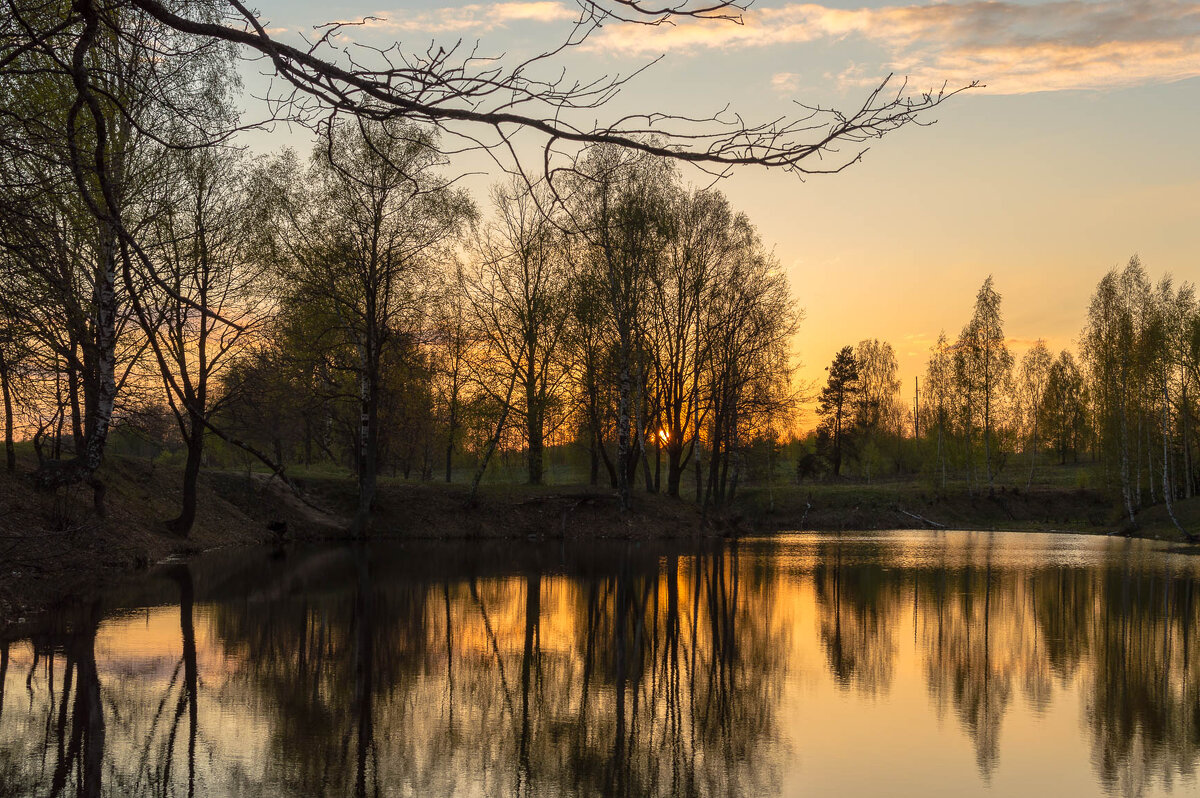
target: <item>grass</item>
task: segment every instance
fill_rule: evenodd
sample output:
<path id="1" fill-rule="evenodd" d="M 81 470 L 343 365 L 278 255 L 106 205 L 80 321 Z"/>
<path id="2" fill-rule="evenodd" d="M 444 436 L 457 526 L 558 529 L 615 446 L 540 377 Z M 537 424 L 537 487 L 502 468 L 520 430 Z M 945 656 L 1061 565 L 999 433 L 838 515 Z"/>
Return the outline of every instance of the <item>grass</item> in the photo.
<path id="1" fill-rule="evenodd" d="M 1130 530 L 1111 494 L 1100 488 L 1104 476 L 1097 465 L 1039 463 L 1030 487 L 1027 461 L 1015 460 L 995 476 L 993 491 L 955 475 L 943 485 L 937 474 L 889 475 L 869 481 L 854 478 L 797 484 L 790 476 L 789 464 L 782 462 L 772 483 L 742 484 L 727 514 L 760 530 L 811 529 L 869 529 L 938 526 L 1005 530 L 1065 530 L 1091 534 L 1128 531 L 1148 537 L 1183 539 L 1160 506 L 1148 508 Z M 558 451 L 548 452 L 544 486 L 528 486 L 523 458 L 517 452 L 496 457 L 480 484 L 480 499 L 491 503 L 508 504 L 560 493 L 592 492 L 611 494 L 606 472 L 602 471 L 600 485 L 589 488 L 586 463 Z M 437 491 L 463 495 L 475 472 L 470 466 L 455 466 L 450 486 L 444 484 L 444 470 L 437 469 L 431 482 L 384 473 L 379 480 L 381 496 L 423 486 L 413 499 L 430 502 Z M 323 465 L 290 467 L 290 476 L 313 487 L 315 495 L 328 497 L 333 485 L 348 497 L 353 489 L 353 476 L 344 468 Z M 1180 518 L 1185 530 L 1200 535 L 1191 502 L 1181 504 Z M 688 471 L 681 482 L 681 498 L 684 504 L 695 504 L 694 471 Z M 643 491 L 641 477 L 633 485 L 637 502 L 655 501 Z M 337 504 L 342 512 L 351 512 L 354 504 L 346 497 Z"/>

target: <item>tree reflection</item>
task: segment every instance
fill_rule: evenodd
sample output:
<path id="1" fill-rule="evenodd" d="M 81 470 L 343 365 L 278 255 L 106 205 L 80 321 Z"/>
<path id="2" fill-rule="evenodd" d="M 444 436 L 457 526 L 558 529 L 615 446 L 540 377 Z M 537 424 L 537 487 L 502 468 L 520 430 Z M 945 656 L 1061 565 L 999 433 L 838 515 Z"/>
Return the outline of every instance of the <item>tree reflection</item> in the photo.
<path id="1" fill-rule="evenodd" d="M 914 676 L 936 712 L 951 717 L 974 746 L 977 770 L 988 781 L 1003 763 L 1011 728 L 1058 707 L 1063 692 L 1079 697 L 1096 780 L 1111 793 L 1138 796 L 1195 775 L 1200 746 L 1200 673 L 1194 641 L 1198 615 L 1195 568 L 1187 560 L 1120 552 L 1105 565 L 1040 564 L 1006 555 L 1007 537 L 988 535 L 930 536 L 916 553 L 890 538 L 817 538 L 808 564 L 781 572 L 771 543 L 667 546 L 624 543 L 585 548 L 416 545 L 303 549 L 240 569 L 174 566 L 139 615 L 90 605 L 65 613 L 28 642 L 0 642 L 0 795 L 36 796 L 585 795 L 628 796 L 742 796 L 779 793 L 784 767 L 822 767 L 787 755 L 784 708 L 806 694 L 783 694 L 793 652 L 817 650 L 825 685 L 850 712 L 862 711 Z M 141 623 L 145 648 L 122 648 Z M 814 637 L 795 622 L 813 611 Z"/>
<path id="2" fill-rule="evenodd" d="M 372 569 L 389 567 L 380 557 L 357 562 L 352 601 L 340 592 L 261 590 L 260 601 L 216 607 L 214 628 L 227 649 L 240 652 L 239 689 L 259 694 L 237 700 L 276 709 L 271 738 L 271 772 L 263 792 L 365 794 L 412 785 L 436 792 L 467 791 L 470 785 L 520 796 L 562 792 L 614 795 L 738 794 L 769 786 L 771 769 L 758 750 L 778 739 L 774 716 L 786 654 L 786 628 L 773 608 L 772 582 L 765 571 L 749 575 L 735 548 L 692 556 L 619 556 L 597 568 L 586 564 L 570 576 L 547 576 L 541 568 L 524 567 L 521 576 L 474 577 L 456 584 L 444 579 L 374 579 Z M 340 582 L 331 573 L 348 565 L 336 560 L 324 563 L 325 574 L 313 575 L 311 562 L 294 564 L 322 585 Z M 355 739 L 352 774 L 340 769 L 339 748 Z M 353 695 L 349 713 L 327 705 L 341 695 Z"/>
<path id="3" fill-rule="evenodd" d="M 27 707 L 15 701 L 0 717 L 6 728 L 18 728 L 15 738 L 5 734 L 0 761 L 0 794 L 53 796 L 68 795 L 97 798 L 103 794 L 104 781 L 106 726 L 101 701 L 101 686 L 95 651 L 96 633 L 101 616 L 98 606 L 92 605 L 59 619 L 61 625 L 45 631 L 29 641 L 29 665 L 23 679 L 28 701 Z M 0 697 L 10 694 L 10 644 L 0 646 Z"/>
<path id="4" fill-rule="evenodd" d="M 1097 597 L 1105 609 L 1093 631 L 1096 664 L 1087 699 L 1088 722 L 1093 734 L 1093 761 L 1105 785 L 1136 795 L 1154 777 L 1169 785 L 1177 774 L 1193 774 L 1200 737 L 1200 695 L 1197 691 L 1198 673 L 1191 654 L 1191 635 L 1197 621 L 1193 600 L 1194 578 L 1182 579 L 1168 571 L 1132 571 L 1129 567 L 1106 572 Z"/>
<path id="5" fill-rule="evenodd" d="M 813 578 L 820 619 L 820 633 L 830 672 L 839 687 L 871 695 L 888 691 L 895 666 L 896 644 L 893 635 L 901 605 L 900 571 L 886 569 L 889 553 L 885 548 L 871 547 L 870 558 L 849 564 L 843 562 L 843 545 L 840 537 L 831 545 L 823 547 Z"/>
<path id="6" fill-rule="evenodd" d="M 1012 574 L 994 573 L 989 560 L 984 568 L 968 567 L 935 578 L 935 582 L 953 585 L 955 589 L 949 601 L 943 593 L 931 607 L 936 616 L 926 658 L 927 681 L 934 704 L 942 708 L 950 701 L 975 745 L 977 766 L 986 779 L 997 765 L 1001 722 L 1010 702 L 1015 672 L 1025 660 L 1022 654 L 1026 641 L 1021 628 L 1021 616 L 1016 611 L 1018 598 L 1012 588 Z"/>

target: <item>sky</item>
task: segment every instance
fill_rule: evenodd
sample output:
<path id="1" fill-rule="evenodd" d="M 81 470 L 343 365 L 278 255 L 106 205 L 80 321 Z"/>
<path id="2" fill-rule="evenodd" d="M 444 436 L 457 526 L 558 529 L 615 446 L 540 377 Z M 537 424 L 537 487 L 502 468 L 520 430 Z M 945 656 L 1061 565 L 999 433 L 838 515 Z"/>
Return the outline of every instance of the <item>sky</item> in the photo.
<path id="1" fill-rule="evenodd" d="M 1162 0 L 1032 2 L 798 3 L 758 0 L 737 23 L 714 21 L 657 27 L 609 24 L 560 62 L 575 77 L 627 74 L 663 56 L 627 86 L 610 106 L 591 113 L 602 122 L 634 110 L 706 116 L 726 106 L 752 121 L 798 114 L 796 102 L 851 107 L 889 73 L 919 90 L 985 84 L 948 100 L 921 126 L 909 126 L 873 143 L 861 162 L 839 174 L 805 178 L 757 168 L 737 171 L 717 186 L 753 220 L 785 270 L 805 318 L 794 345 L 802 380 L 817 381 L 839 347 L 867 338 L 887 340 L 897 349 L 906 396 L 941 329 L 953 338 L 969 316 L 975 293 L 990 273 L 1002 295 L 1006 329 L 1016 353 L 1041 337 L 1054 349 L 1074 348 L 1092 289 L 1104 272 L 1138 254 L 1153 277 L 1172 274 L 1178 282 L 1200 280 L 1200 4 Z M 520 57 L 565 36 L 578 10 L 572 0 L 525 0 L 497 3 L 418 2 L 401 5 L 264 0 L 258 9 L 280 37 L 295 37 L 324 21 L 376 18 L 352 33 L 356 41 L 377 46 L 399 41 L 403 51 L 424 51 L 430 42 L 477 44 L 482 53 Z M 254 138 L 255 148 L 306 147 L 303 132 L 279 129 Z M 706 175 L 684 171 L 684 179 L 707 184 Z M 260 91 L 262 80 L 250 75 L 247 88 Z"/>

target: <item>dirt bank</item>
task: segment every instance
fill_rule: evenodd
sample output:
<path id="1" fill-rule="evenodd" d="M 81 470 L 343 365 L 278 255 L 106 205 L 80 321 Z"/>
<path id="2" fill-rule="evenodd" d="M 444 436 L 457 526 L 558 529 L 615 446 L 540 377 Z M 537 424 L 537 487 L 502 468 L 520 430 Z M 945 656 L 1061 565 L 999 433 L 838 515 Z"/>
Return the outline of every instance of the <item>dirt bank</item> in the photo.
<path id="1" fill-rule="evenodd" d="M 180 473 L 177 469 L 157 467 L 145 460 L 112 458 L 103 469 L 103 480 L 107 487 L 106 517 L 98 518 L 91 506 L 91 489 L 80 487 L 54 494 L 33 493 L 28 476 L 34 463 L 22 462 L 16 474 L 0 473 L 0 627 L 34 608 L 95 591 L 121 574 L 172 558 L 230 545 L 276 544 L 292 540 L 325 540 L 345 538 L 356 498 L 354 481 L 346 478 L 298 479 L 305 497 L 302 501 L 279 481 L 260 473 L 211 472 L 202 474 L 196 524 L 187 540 L 168 533 L 165 524 L 178 510 Z M 723 534 L 728 529 L 721 518 L 702 519 L 693 506 L 661 497 L 640 497 L 635 512 L 621 513 L 611 492 L 584 487 L 531 489 L 489 486 L 470 504 L 465 486 L 385 482 L 380 487 L 372 535 L 441 539 L 554 537 L 573 538 L 633 537 L 642 538 Z"/>
<path id="2" fill-rule="evenodd" d="M 1100 534 L 1126 531 L 1110 501 L 1097 491 L 1062 488 L 999 491 L 992 496 L 938 495 L 913 484 L 792 486 L 742 491 L 732 511 L 702 516 L 692 503 L 639 493 L 634 512 L 621 513 L 612 491 L 585 486 L 560 487 L 486 486 L 472 504 L 465 486 L 381 481 L 373 536 L 435 539 L 598 538 L 673 538 L 802 530 L 959 528 L 979 529 L 1059 530 Z M 24 461 L 15 476 L 0 472 L 0 627 L 35 608 L 90 593 L 126 572 L 168 559 L 224 546 L 344 538 L 356 499 L 354 481 L 345 477 L 299 478 L 303 500 L 268 475 L 213 471 L 202 475 L 198 519 L 189 539 L 169 535 L 164 524 L 178 509 L 180 475 L 178 469 L 157 467 L 145 460 L 114 458 L 105 466 L 103 478 L 108 487 L 106 518 L 100 519 L 91 509 L 91 490 L 82 487 L 52 495 L 32 493 L 27 475 L 34 463 Z M 1180 539 L 1161 507 L 1144 512 L 1136 535 Z M 1179 504 L 1175 510 L 1189 529 L 1200 533 L 1200 499 Z"/>

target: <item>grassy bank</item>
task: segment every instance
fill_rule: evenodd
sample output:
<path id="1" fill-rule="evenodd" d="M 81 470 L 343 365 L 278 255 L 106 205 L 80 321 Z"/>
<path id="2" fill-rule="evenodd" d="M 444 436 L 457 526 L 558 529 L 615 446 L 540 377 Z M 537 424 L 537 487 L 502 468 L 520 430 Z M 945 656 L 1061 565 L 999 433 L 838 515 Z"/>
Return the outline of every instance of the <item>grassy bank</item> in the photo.
<path id="1" fill-rule="evenodd" d="M 1143 512 L 1136 528 L 1129 529 L 1109 497 L 1092 488 L 1052 483 L 972 495 L 960 486 L 942 492 L 916 480 L 868 484 L 848 483 L 741 488 L 731 509 L 702 516 L 693 503 L 637 493 L 634 512 L 620 513 L 612 491 L 603 486 L 558 485 L 536 488 L 506 483 L 486 483 L 472 504 L 465 484 L 422 483 L 384 477 L 380 480 L 374 535 L 419 538 L 648 538 L 800 530 L 942 528 L 1077 532 L 1099 534 L 1123 532 L 1169 540 L 1182 539 L 1161 505 Z M 202 474 L 198 519 L 189 539 L 168 535 L 164 522 L 176 513 L 179 499 L 180 469 L 137 458 L 111 458 L 102 474 L 107 487 L 107 516 L 101 520 L 91 509 L 91 490 L 82 486 L 55 494 L 33 494 L 27 476 L 35 463 L 26 455 L 16 474 L 0 473 L 0 620 L 59 597 L 82 594 L 131 569 L 221 546 L 344 537 L 356 500 L 355 483 L 350 477 L 326 472 L 297 473 L 294 477 L 303 490 L 303 501 L 262 472 L 209 471 Z M 1200 499 L 1176 504 L 1176 514 L 1188 530 L 1200 534 Z"/>
<path id="2" fill-rule="evenodd" d="M 744 489 L 735 505 L 750 524 L 761 530 L 812 529 L 816 530 L 937 528 L 1036 531 L 1064 531 L 1091 534 L 1120 533 L 1165 540 L 1184 540 L 1163 506 L 1153 506 L 1139 514 L 1136 525 L 1131 526 L 1107 493 L 1096 489 L 1036 484 L 1031 488 L 1000 486 L 994 492 L 978 491 L 971 493 L 962 487 L 943 492 L 914 480 L 869 485 L 848 483 Z M 1175 514 L 1186 530 L 1200 535 L 1200 499 L 1175 503 Z"/>

